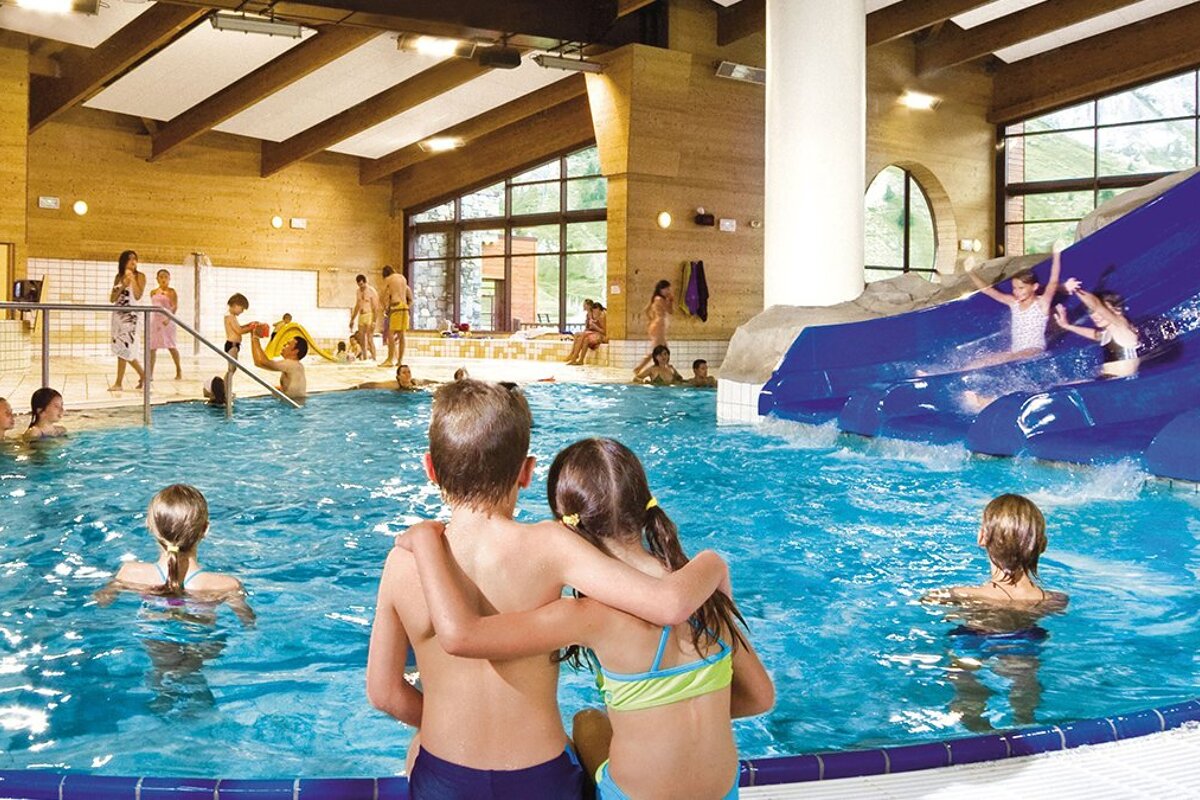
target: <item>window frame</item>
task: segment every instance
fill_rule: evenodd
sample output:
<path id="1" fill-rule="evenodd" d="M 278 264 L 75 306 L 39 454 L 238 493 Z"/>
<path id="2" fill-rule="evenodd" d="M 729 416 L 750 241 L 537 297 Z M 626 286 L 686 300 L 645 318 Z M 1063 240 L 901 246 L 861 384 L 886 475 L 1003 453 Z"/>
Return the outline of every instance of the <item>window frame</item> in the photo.
<path id="1" fill-rule="evenodd" d="M 559 274 L 557 320 L 550 322 L 563 331 L 582 326 L 567 324 L 567 259 L 569 255 L 607 253 L 609 249 L 569 250 L 567 242 L 568 225 L 582 222 L 607 222 L 607 193 L 604 207 L 572 211 L 567 211 L 568 183 L 583 180 L 606 179 L 602 173 L 568 176 L 567 158 L 597 146 L 594 142 L 582 147 L 576 146 L 528 163 L 499 178 L 495 177 L 405 211 L 405 273 L 411 278 L 418 263 L 445 262 L 447 269 L 447 282 L 452 288 L 452 307 L 454 320 L 460 320 L 463 306 L 460 279 L 460 264 L 464 260 L 483 256 L 461 256 L 461 234 L 473 230 L 503 229 L 504 286 L 502 294 L 497 295 L 492 327 L 479 327 L 479 332 L 505 332 L 511 320 L 512 293 L 513 231 L 518 228 L 558 225 L 559 245 L 556 251 L 534 254 L 535 257 L 557 256 Z M 559 184 L 559 210 L 516 215 L 512 211 L 512 191 L 514 187 Z M 503 210 L 500 216 L 462 219 L 462 198 L 503 182 Z M 436 258 L 417 258 L 416 243 L 420 235 L 441 233 L 447 236 L 446 255 Z M 559 179 L 513 182 L 514 178 L 555 160 L 559 162 Z M 453 201 L 452 219 L 424 222 L 412 222 L 416 216 Z M 523 326 L 538 320 L 521 320 Z"/>
<path id="2" fill-rule="evenodd" d="M 936 256 L 939 244 L 936 214 L 933 203 L 928 193 L 912 171 L 899 164 L 889 164 L 879 171 L 868 185 L 868 189 L 887 169 L 894 168 L 900 170 L 904 177 L 904 191 L 903 252 L 902 265 L 898 267 L 877 265 L 864 262 L 864 269 L 888 272 L 898 274 L 916 273 L 928 279 L 937 273 Z M 924 200 L 929 211 L 933 236 L 934 264 L 927 268 L 912 267 L 911 242 L 911 218 L 912 188 L 914 184 Z"/>

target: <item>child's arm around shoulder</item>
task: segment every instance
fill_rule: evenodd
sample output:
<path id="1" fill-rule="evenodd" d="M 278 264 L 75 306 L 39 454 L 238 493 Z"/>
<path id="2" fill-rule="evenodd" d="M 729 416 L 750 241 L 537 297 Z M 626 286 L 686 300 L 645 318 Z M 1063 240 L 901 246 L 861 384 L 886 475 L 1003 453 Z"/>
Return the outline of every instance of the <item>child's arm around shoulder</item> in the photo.
<path id="1" fill-rule="evenodd" d="M 399 615 L 397 604 L 397 592 L 409 582 L 414 571 L 411 555 L 394 548 L 389 553 L 380 581 L 375 616 L 371 631 L 366 676 L 366 689 L 369 702 L 376 708 L 411 726 L 420 727 L 423 707 L 423 696 L 404 677 L 409 639 Z"/>
<path id="2" fill-rule="evenodd" d="M 775 703 L 775 688 L 772 679 L 750 643 L 748 631 L 744 635 L 745 645 L 737 647 L 733 655 L 733 681 L 731 689 L 731 717 L 736 718 L 754 716 L 770 711 Z M 721 591 L 733 592 L 728 584 Z"/>
<path id="3" fill-rule="evenodd" d="M 625 612 L 657 625 L 675 625 L 683 623 L 711 596 L 728 574 L 726 563 L 715 551 L 707 550 L 697 554 L 687 565 L 661 579 L 657 579 L 603 553 L 557 521 L 547 521 L 533 526 L 548 566 L 556 580 L 608 606 Z"/>

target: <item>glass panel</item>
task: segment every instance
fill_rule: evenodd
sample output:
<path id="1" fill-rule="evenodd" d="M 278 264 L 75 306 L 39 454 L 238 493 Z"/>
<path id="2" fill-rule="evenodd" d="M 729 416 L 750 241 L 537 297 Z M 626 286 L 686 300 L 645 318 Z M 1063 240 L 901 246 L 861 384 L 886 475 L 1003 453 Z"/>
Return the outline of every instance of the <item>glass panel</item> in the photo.
<path id="1" fill-rule="evenodd" d="M 1168 122 L 1158 122 L 1103 129 L 1099 130 L 1099 175 L 1103 176 L 1161 172 L 1178 170 L 1195 166 L 1195 122 L 1191 120 Z"/>
<path id="2" fill-rule="evenodd" d="M 448 261 L 413 261 L 412 266 L 414 300 L 412 325 L 415 330 L 442 330 L 453 316 L 453 284 L 450 277 Z"/>
<path id="3" fill-rule="evenodd" d="M 1025 137 L 1023 152 L 1018 148 L 1008 148 L 1008 172 L 1010 181 L 1023 182 L 1092 177 L 1094 173 L 1094 130 L 1068 132 Z"/>
<path id="4" fill-rule="evenodd" d="M 1052 130 L 1059 130 L 1091 126 L 1095 124 L 1095 105 L 1092 100 L 1082 104 L 1045 115 L 1024 121 L 1023 126 L 1023 132 L 1030 132 Z"/>
<path id="5" fill-rule="evenodd" d="M 866 268 L 865 273 L 865 282 L 870 283 L 895 277 L 904 273 L 901 269 Z"/>
<path id="6" fill-rule="evenodd" d="M 601 174 L 597 147 L 593 146 L 567 156 L 567 177 L 579 177 L 597 175 Z"/>
<path id="7" fill-rule="evenodd" d="M 567 210 L 576 210 L 602 208 L 606 207 L 606 178 L 585 178 L 567 181 Z"/>
<path id="8" fill-rule="evenodd" d="M 1119 195 L 1129 190 L 1129 188 L 1118 188 L 1116 189 L 1103 189 L 1098 191 L 1097 207 Z"/>
<path id="9" fill-rule="evenodd" d="M 426 233 L 417 235 L 414 246 L 414 258 L 420 259 L 435 258 L 444 258 L 448 255 L 449 243 L 449 234 L 442 232 L 436 233 Z"/>
<path id="10" fill-rule="evenodd" d="M 1009 219 L 1014 221 L 1021 219 L 1028 221 L 1078 219 L 1094 210 L 1094 193 L 1090 190 L 1082 191 L 1028 195 L 1024 196 L 1024 216 L 1010 216 Z"/>
<path id="11" fill-rule="evenodd" d="M 554 160 L 512 177 L 511 182 L 515 184 L 541 181 L 556 180 L 561 179 L 561 168 L 559 159 Z"/>
<path id="12" fill-rule="evenodd" d="M 525 214 L 558 212 L 560 208 L 560 196 L 561 186 L 560 182 L 544 183 L 513 186 L 511 190 L 512 200 L 512 215 L 516 216 Z"/>
<path id="13" fill-rule="evenodd" d="M 899 167 L 889 166 L 878 174 L 867 189 L 866 200 L 865 229 L 866 233 L 865 252 L 866 264 L 874 266 L 903 267 L 903 228 L 905 220 L 904 197 L 904 182 L 907 174 Z"/>
<path id="14" fill-rule="evenodd" d="M 566 290 L 567 324 L 583 324 L 585 320 L 585 313 L 582 307 L 582 300 L 589 298 L 607 305 L 606 284 L 606 275 L 607 253 L 579 253 L 567 255 L 567 283 Z"/>
<path id="15" fill-rule="evenodd" d="M 512 228 L 511 251 L 514 257 L 519 253 L 555 253 L 560 251 L 560 226 L 556 224 L 524 227 L 516 227 Z"/>
<path id="16" fill-rule="evenodd" d="M 1037 254 L 1050 253 L 1054 242 L 1073 243 L 1078 221 L 1057 223 L 1029 223 L 1022 226 L 1017 225 L 1009 226 L 1008 236 L 1010 245 L 1006 251 L 1006 255 Z M 1015 243 L 1013 228 L 1024 228 L 1023 234 L 1016 234 Z M 1012 246 L 1017 242 L 1021 243 L 1019 247 Z"/>
<path id="17" fill-rule="evenodd" d="M 1098 100 L 1098 124 L 1106 124 L 1143 121 L 1185 116 L 1194 116 L 1196 112 L 1196 72 L 1185 74 Z"/>
<path id="18" fill-rule="evenodd" d="M 465 258 L 458 261 L 458 276 L 460 313 L 457 322 L 469 324 L 472 330 L 494 330 L 504 327 L 501 320 L 495 319 L 494 314 L 498 311 L 496 304 L 503 294 L 496 291 L 498 285 L 503 286 L 504 270 L 504 258 Z"/>
<path id="19" fill-rule="evenodd" d="M 577 251 L 592 250 L 602 251 L 607 249 L 607 221 L 597 221 L 595 222 L 569 223 L 567 227 L 567 244 L 566 249 L 573 252 Z"/>
<path id="20" fill-rule="evenodd" d="M 462 219 L 473 219 L 493 217 L 500 217 L 504 215 L 504 183 L 502 182 L 461 197 L 461 211 Z"/>
<path id="21" fill-rule="evenodd" d="M 937 237 L 932 211 L 923 190 L 915 179 L 909 174 L 910 188 L 909 233 L 909 266 L 911 270 L 926 269 L 933 269 L 936 257 Z"/>
<path id="22" fill-rule="evenodd" d="M 429 209 L 410 218 L 410 223 L 445 221 L 452 220 L 454 216 L 454 205 L 452 200 L 442 205 Z"/>
<path id="23" fill-rule="evenodd" d="M 460 233 L 459 252 L 459 257 L 481 257 L 504 256 L 504 229 L 485 229 L 464 231 Z"/>
<path id="24" fill-rule="evenodd" d="M 541 326 L 559 326 L 560 261 L 560 255 L 537 255 L 534 273 L 528 287 L 523 289 L 531 306 L 526 316 L 516 314 L 519 287 L 515 263 L 513 276 L 514 286 L 513 296 L 514 316 L 519 316 L 523 322 L 529 322 Z"/>

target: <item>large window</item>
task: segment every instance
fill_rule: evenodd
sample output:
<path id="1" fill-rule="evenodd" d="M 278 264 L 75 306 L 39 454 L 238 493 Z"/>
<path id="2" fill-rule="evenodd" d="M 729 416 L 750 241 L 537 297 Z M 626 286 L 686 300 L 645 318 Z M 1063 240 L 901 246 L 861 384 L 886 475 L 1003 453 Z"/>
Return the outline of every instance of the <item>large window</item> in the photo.
<path id="1" fill-rule="evenodd" d="M 562 156 L 439 205 L 409 215 L 409 271 L 416 300 L 413 315 L 415 329 L 441 329 L 449 322 L 466 323 L 476 330 L 507 331 L 520 327 L 551 326 L 567 331 L 585 323 L 582 302 L 586 297 L 605 303 L 607 252 L 606 180 L 600 175 L 598 153 L 594 146 Z"/>
<path id="2" fill-rule="evenodd" d="M 934 274 L 937 245 L 936 231 L 929 199 L 912 173 L 897 166 L 889 166 L 880 172 L 868 187 L 866 198 L 865 233 L 866 282 L 889 278 L 903 272 L 914 272 L 928 279 Z"/>
<path id="3" fill-rule="evenodd" d="M 1079 220 L 1105 201 L 1127 189 L 1143 185 L 1166 174 L 1197 165 L 1198 97 L 1197 71 L 1187 73 L 1010 125 L 1004 131 L 1005 192 L 1002 211 L 1005 251 L 1009 255 L 1048 252 L 1056 240 L 1072 241 Z"/>

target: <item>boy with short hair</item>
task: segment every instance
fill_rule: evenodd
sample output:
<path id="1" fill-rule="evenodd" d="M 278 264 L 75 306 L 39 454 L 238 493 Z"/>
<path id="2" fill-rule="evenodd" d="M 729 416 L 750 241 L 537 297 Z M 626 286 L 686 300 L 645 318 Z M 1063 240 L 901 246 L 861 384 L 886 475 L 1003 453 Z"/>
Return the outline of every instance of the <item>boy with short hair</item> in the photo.
<path id="1" fill-rule="evenodd" d="M 235 293 L 228 299 L 228 312 L 224 319 L 226 338 L 224 345 L 224 351 L 232 357 L 238 360 L 242 341 L 242 335 L 253 330 L 254 323 L 241 324 L 238 319 L 239 315 L 247 310 L 249 306 L 248 300 L 242 293 Z"/>
<path id="2" fill-rule="evenodd" d="M 717 386 L 717 380 L 708 374 L 708 365 L 706 360 L 702 359 L 695 359 L 692 365 L 693 373 L 692 378 L 686 382 L 693 387 L 711 388 Z"/>
<path id="3" fill-rule="evenodd" d="M 415 800 L 434 798 L 579 798 L 585 778 L 569 745 L 557 703 L 558 665 L 549 654 L 500 662 L 459 658 L 446 654 L 436 637 L 412 554 L 397 547 L 390 552 L 381 579 L 367 667 L 367 693 L 372 705 L 419 729 L 409 753 L 410 789 Z M 605 555 L 555 520 L 523 525 L 512 520 L 518 493 L 532 480 L 534 459 L 527 455 L 532 418 L 523 394 L 499 385 L 466 379 L 442 385 L 435 395 L 430 430 L 430 448 L 423 460 L 428 477 L 439 485 L 452 514 L 444 533 L 455 567 L 474 607 L 482 614 L 532 610 L 558 599 L 567 584 L 594 598 L 662 625 L 682 623 L 716 588 L 728 572 L 723 562 L 711 550 L 700 554 L 687 566 L 659 581 Z M 405 653 L 410 642 L 415 652 L 424 690 L 420 693 L 404 679 Z"/>

